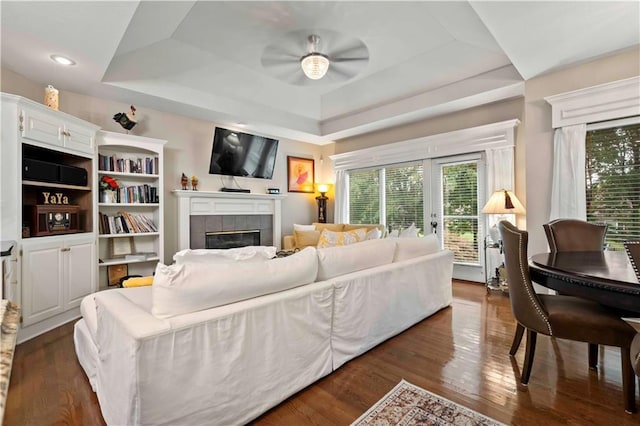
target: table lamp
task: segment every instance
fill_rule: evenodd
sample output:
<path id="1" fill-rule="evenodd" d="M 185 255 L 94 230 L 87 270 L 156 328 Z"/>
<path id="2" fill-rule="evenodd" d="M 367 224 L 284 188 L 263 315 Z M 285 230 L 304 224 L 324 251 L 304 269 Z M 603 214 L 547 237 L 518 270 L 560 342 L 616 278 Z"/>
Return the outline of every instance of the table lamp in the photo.
<path id="1" fill-rule="evenodd" d="M 317 184 L 317 190 L 321 195 L 316 198 L 318 205 L 318 223 L 326 223 L 326 209 L 328 197 L 326 197 L 326 191 L 327 193 L 330 187 L 326 184 Z"/>
<path id="2" fill-rule="evenodd" d="M 509 214 L 524 214 L 526 213 L 525 209 L 513 192 L 505 189 L 500 189 L 493 193 L 483 208 L 481 213 L 490 214 L 496 214 L 500 216 L 493 225 L 489 229 L 489 235 L 494 242 L 498 242 L 500 239 L 499 232 L 496 224 L 501 220 L 505 219 L 504 215 Z"/>

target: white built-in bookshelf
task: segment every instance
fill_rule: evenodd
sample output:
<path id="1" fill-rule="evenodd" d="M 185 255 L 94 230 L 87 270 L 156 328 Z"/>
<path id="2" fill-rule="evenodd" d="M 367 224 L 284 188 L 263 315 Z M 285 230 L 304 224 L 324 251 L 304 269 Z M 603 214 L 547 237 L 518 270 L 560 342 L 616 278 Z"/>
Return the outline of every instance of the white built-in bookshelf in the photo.
<path id="1" fill-rule="evenodd" d="M 97 180 L 100 188 L 100 182 L 112 179 L 116 181 L 118 188 L 111 192 L 98 190 L 96 220 L 98 232 L 98 279 L 99 289 L 105 289 L 116 282 L 116 278 L 123 275 L 151 275 L 159 261 L 163 260 L 164 253 L 163 174 L 163 146 L 167 141 L 119 133 L 99 131 L 97 136 L 98 150 Z"/>

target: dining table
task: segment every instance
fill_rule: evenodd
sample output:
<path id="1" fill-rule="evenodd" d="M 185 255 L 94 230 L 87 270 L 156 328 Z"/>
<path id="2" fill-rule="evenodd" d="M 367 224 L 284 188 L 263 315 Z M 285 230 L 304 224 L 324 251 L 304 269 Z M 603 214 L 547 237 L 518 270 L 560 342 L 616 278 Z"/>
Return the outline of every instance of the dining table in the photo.
<path id="1" fill-rule="evenodd" d="M 558 252 L 534 254 L 529 259 L 529 265 L 530 275 L 533 282 L 567 295 L 575 296 L 595 301 L 603 305 L 640 316 L 640 283 L 627 254 L 624 250 L 620 251 L 606 250 L 608 251 L 578 252 Z"/>

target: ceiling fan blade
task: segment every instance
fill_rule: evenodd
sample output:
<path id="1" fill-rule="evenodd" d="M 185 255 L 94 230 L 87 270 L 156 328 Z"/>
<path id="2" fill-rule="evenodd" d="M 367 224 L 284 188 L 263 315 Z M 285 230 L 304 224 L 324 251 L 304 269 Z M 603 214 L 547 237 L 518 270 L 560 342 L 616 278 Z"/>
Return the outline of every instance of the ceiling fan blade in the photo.
<path id="1" fill-rule="evenodd" d="M 283 65 L 298 64 L 300 59 L 293 57 L 263 57 L 261 60 L 262 65 L 266 67 L 271 67 L 269 68 L 278 67 Z"/>
<path id="2" fill-rule="evenodd" d="M 351 69 L 345 64 L 332 64 L 329 69 L 328 74 L 336 74 L 340 75 L 349 79 L 353 77 L 357 74 L 358 70 Z"/>
<path id="3" fill-rule="evenodd" d="M 369 54 L 368 49 L 363 45 L 356 45 L 350 47 L 339 50 L 335 50 L 330 52 L 329 56 L 331 60 L 338 60 L 341 58 L 364 58 L 369 59 Z"/>
<path id="4" fill-rule="evenodd" d="M 348 62 L 361 61 L 368 61 L 369 57 L 342 57 L 338 58 L 330 58 L 331 62 L 334 63 Z"/>
<path id="5" fill-rule="evenodd" d="M 262 58 L 277 59 L 282 59 L 295 60 L 299 59 L 301 55 L 296 54 L 279 48 L 270 46 L 263 52 Z"/>

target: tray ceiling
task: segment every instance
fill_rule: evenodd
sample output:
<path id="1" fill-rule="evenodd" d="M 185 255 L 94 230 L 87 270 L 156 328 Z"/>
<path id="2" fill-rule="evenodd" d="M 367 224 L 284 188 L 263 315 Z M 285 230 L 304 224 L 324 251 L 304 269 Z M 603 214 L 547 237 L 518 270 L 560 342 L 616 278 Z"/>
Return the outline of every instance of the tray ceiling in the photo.
<path id="1" fill-rule="evenodd" d="M 523 95 L 523 81 L 550 71 L 627 48 L 637 48 L 640 41 L 639 2 L 243 2 L 222 1 L 28 2 L 1 2 L 2 22 L 2 66 L 42 83 L 53 84 L 58 88 L 180 114 L 232 126 L 243 123 L 254 132 L 322 144 L 338 139 L 512 97 Z M 305 33 L 341 37 L 329 42 L 358 39 L 367 46 L 369 59 L 351 78 L 331 78 L 294 84 L 268 70 L 261 60 L 265 50 L 279 43 L 288 52 L 306 48 Z M 49 55 L 58 53 L 73 58 L 78 65 L 64 69 L 49 60 Z"/>

